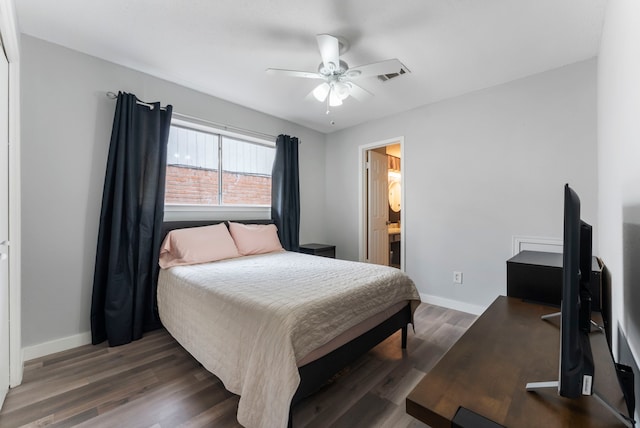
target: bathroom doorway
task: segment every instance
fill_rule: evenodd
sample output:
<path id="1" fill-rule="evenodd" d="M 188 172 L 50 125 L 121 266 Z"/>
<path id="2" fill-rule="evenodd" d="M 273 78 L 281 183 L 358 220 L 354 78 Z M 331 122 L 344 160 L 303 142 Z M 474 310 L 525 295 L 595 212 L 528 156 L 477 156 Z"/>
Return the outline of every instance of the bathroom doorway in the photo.
<path id="1" fill-rule="evenodd" d="M 360 151 L 361 184 L 360 199 L 361 214 L 360 219 L 360 261 L 391 266 L 404 270 L 404 223 L 403 218 L 404 194 L 402 161 L 403 145 L 403 137 L 392 139 L 361 146 Z"/>

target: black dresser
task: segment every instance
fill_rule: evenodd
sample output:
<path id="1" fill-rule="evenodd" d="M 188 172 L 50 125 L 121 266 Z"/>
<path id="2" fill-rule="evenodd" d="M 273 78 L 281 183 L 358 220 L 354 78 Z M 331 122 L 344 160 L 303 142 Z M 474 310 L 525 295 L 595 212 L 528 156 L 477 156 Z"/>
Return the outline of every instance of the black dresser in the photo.
<path id="1" fill-rule="evenodd" d="M 562 298 L 562 268 L 563 262 L 561 253 L 553 253 L 533 251 L 523 251 L 507 261 L 507 295 L 535 302 L 559 306 Z M 592 310 L 600 311 L 600 299 L 602 270 L 594 256 L 592 260 L 591 288 L 592 302 Z"/>

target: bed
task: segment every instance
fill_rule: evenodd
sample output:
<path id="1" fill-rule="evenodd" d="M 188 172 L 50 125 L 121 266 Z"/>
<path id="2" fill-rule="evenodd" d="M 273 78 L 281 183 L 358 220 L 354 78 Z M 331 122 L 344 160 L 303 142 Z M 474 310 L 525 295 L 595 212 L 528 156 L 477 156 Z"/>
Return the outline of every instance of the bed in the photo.
<path id="1" fill-rule="evenodd" d="M 158 307 L 161 321 L 170 334 L 208 370 L 218 376 L 229 391 L 240 395 L 237 420 L 246 427 L 283 427 L 291 424 L 291 408 L 304 397 L 316 391 L 330 377 L 396 331 L 402 330 L 402 348 L 406 347 L 407 326 L 420 299 L 412 281 L 406 275 L 394 268 L 346 261 L 284 251 L 238 257 L 207 263 L 161 269 L 158 281 Z M 164 233 L 180 228 L 201 226 L 212 222 L 169 222 L 164 224 Z"/>

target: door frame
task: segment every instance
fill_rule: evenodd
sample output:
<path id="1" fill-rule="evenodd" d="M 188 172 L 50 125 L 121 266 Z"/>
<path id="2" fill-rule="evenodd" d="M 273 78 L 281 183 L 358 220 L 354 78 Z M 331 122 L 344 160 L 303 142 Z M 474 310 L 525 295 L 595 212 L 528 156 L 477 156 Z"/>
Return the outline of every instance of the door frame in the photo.
<path id="1" fill-rule="evenodd" d="M 360 145 L 358 149 L 359 176 L 359 225 L 358 229 L 359 243 L 359 261 L 366 262 L 367 238 L 367 171 L 366 166 L 367 158 L 366 153 L 370 150 L 394 144 L 400 144 L 401 159 L 404 159 L 404 136 L 400 136 L 392 138 Z M 401 208 L 401 241 L 400 246 L 401 250 L 400 265 L 400 270 L 405 271 L 406 250 L 405 217 L 405 187 L 406 167 L 405 162 L 402 162 Z"/>
<path id="2" fill-rule="evenodd" d="M 0 34 L 2 38 L 6 56 L 9 62 L 9 237 L 10 243 L 9 276 L 9 342 L 10 388 L 22 384 L 23 370 L 23 361 L 21 335 L 21 214 L 20 194 L 21 188 L 20 173 L 20 65 L 19 36 L 15 6 L 13 0 L 0 0 Z"/>

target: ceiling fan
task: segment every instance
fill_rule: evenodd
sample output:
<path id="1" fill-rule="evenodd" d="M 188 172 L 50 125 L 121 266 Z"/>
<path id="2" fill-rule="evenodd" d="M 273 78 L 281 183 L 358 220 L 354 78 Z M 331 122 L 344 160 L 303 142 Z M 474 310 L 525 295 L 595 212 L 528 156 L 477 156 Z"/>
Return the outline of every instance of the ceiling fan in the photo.
<path id="1" fill-rule="evenodd" d="M 358 78 L 406 72 L 406 69 L 398 59 L 391 59 L 352 68 L 344 61 L 340 59 L 341 47 L 343 54 L 347 48 L 346 40 L 327 34 L 320 34 L 316 37 L 322 60 L 316 72 L 299 71 L 269 68 L 265 71 L 270 74 L 277 74 L 295 77 L 324 80 L 309 94 L 322 103 L 327 100 L 329 106 L 340 106 L 343 100 L 351 96 L 361 101 L 373 95 L 373 94 L 352 81 Z"/>

